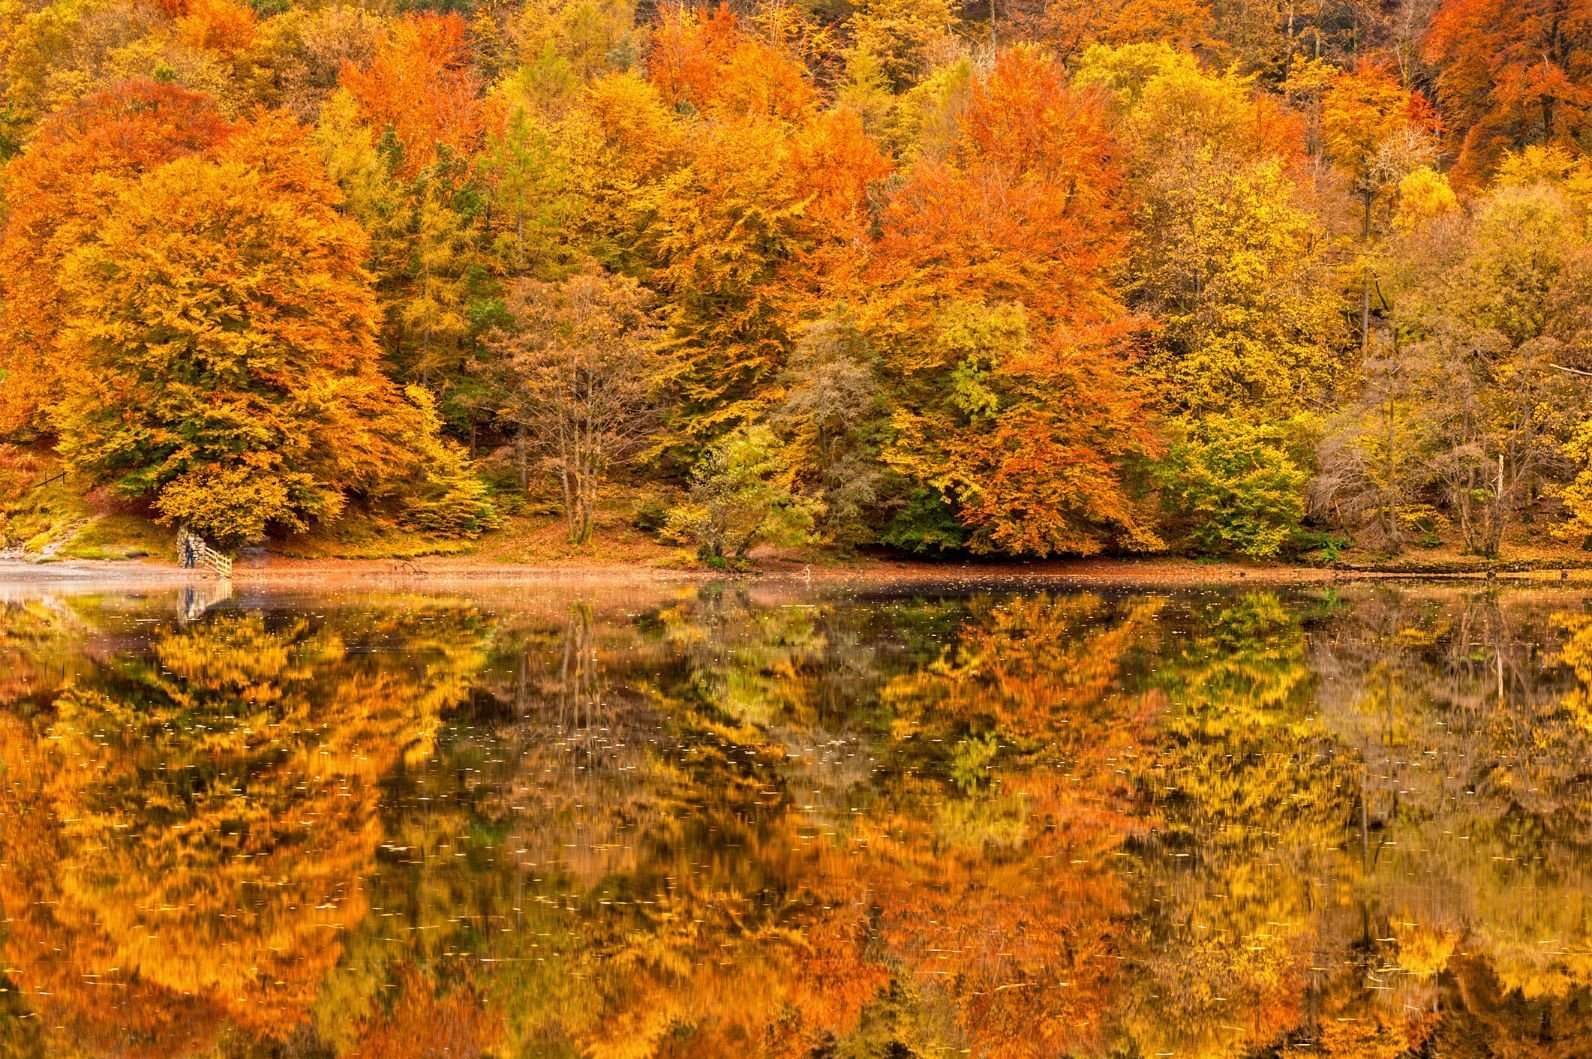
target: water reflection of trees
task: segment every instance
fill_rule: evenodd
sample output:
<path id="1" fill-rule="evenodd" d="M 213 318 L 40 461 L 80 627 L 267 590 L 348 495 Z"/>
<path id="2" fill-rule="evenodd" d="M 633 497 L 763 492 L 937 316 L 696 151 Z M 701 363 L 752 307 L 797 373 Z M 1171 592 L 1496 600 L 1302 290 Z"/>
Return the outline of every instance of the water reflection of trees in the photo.
<path id="1" fill-rule="evenodd" d="M 48 597 L 0 601 L 0 705 L 19 712 L 47 704 L 63 684 L 82 667 L 87 630 L 81 617 L 62 601 Z"/>
<path id="2" fill-rule="evenodd" d="M 1486 593 L 1362 592 L 1317 652 L 1323 718 L 1364 763 L 1355 851 L 1359 869 L 1357 901 L 1366 925 L 1358 944 L 1369 979 L 1390 995 L 1417 995 L 1432 1046 L 1442 1054 L 1583 1055 L 1592 1036 L 1586 994 L 1592 983 L 1592 778 L 1587 772 L 1592 734 L 1576 711 L 1585 694 L 1585 674 L 1578 671 L 1577 633 L 1583 623 L 1577 598 Z"/>
<path id="3" fill-rule="evenodd" d="M 5 956 L 37 1019 L 92 1055 L 185 1055 L 206 1049 L 226 1024 L 267 1038 L 289 1035 L 306 1017 L 323 979 L 339 961 L 343 935 L 368 913 L 361 880 L 382 837 L 377 810 L 380 779 L 405 758 L 426 755 L 442 710 L 457 700 L 482 657 L 480 629 L 473 650 L 458 624 L 478 621 L 463 614 L 438 633 L 434 613 L 361 614 L 361 637 L 396 637 L 418 652 L 404 659 L 354 651 L 336 622 L 232 612 L 156 633 L 147 650 L 117 654 L 69 682 L 46 712 L 0 715 L 0 753 L 7 765 L 0 824 L 0 893 L 9 921 Z"/>
<path id="4" fill-rule="evenodd" d="M 8 766 L 0 892 L 12 919 L 5 957 L 27 987 L 60 993 L 25 1003 L 90 1054 L 240 1054 L 267 1035 L 314 1056 L 1021 1056 L 1255 1056 L 1584 1055 L 1587 1036 L 1588 748 L 1592 628 L 1574 600 L 1360 590 L 1316 598 L 1262 591 L 1114 597 L 1085 594 L 789 599 L 730 588 L 694 590 L 645 607 L 594 600 L 534 608 L 368 607 L 320 615 L 218 613 L 98 663 L 42 706 L 0 715 L 0 752 Z M 116 966 L 91 999 L 81 980 Z"/>
<path id="5" fill-rule="evenodd" d="M 443 751 L 480 764 L 481 773 L 429 768 L 389 808 L 389 826 L 410 854 L 385 866 L 373 883 L 372 906 L 406 909 L 408 932 L 372 919 L 351 941 L 348 966 L 415 964 L 440 983 L 460 950 L 491 962 L 477 981 L 503 1019 L 502 1053 L 680 1056 L 954 1054 L 977 1043 L 986 1054 L 1050 1055 L 1103 1043 L 1128 907 L 1116 855 L 1133 824 L 1122 769 L 1155 706 L 1155 697 L 1123 692 L 1122 659 L 1152 638 L 1158 602 L 1115 605 L 1096 598 L 890 602 L 876 606 L 761 606 L 728 591 L 694 595 L 655 609 L 628 626 L 592 625 L 582 608 L 514 630 L 526 655 L 494 670 L 502 723 L 477 728 Z M 484 873 L 447 849 L 473 820 Z"/>
<path id="6" fill-rule="evenodd" d="M 1285 602 L 1272 592 L 1195 597 L 1168 614 L 1148 681 L 1166 697 L 1167 706 L 1136 777 L 1143 801 L 1161 825 L 1138 847 L 1143 931 L 1136 964 L 1146 977 L 1125 1017 L 1131 1035 L 1146 1054 L 1239 1055 L 1277 1043 L 1306 1018 L 1307 988 L 1333 905 L 1327 894 L 1335 883 L 1331 861 L 1353 796 L 1345 763 L 1316 718 L 1299 600 Z"/>

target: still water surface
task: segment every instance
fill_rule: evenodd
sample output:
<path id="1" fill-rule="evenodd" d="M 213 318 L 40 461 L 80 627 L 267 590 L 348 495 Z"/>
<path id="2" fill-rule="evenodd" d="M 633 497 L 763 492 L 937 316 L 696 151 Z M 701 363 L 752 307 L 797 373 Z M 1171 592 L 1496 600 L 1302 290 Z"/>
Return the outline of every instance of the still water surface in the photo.
<path id="1" fill-rule="evenodd" d="M 168 1057 L 1315 1056 L 1587 1059 L 1592 1053 L 1592 613 L 1579 592 L 1406 588 L 1082 593 L 1051 588 L 900 588 L 829 594 L 732 585 L 708 588 L 186 600 L 174 596 L 12 598 L 0 615 L 0 1056 Z"/>

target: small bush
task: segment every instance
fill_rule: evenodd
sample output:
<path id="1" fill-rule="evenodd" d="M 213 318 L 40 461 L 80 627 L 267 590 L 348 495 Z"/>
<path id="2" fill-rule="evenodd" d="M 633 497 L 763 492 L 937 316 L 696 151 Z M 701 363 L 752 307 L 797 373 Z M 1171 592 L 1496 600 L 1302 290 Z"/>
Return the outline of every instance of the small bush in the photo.
<path id="1" fill-rule="evenodd" d="M 1268 424 L 1256 424 L 1218 415 L 1199 422 L 1174 444 L 1158 473 L 1167 506 L 1190 546 L 1200 552 L 1216 555 L 1240 555 L 1255 559 L 1276 558 L 1298 530 L 1305 513 L 1305 488 L 1309 475 L 1292 453 L 1281 428 Z"/>
<path id="2" fill-rule="evenodd" d="M 657 533 L 664 529 L 669 519 L 669 509 L 655 499 L 646 501 L 637 509 L 632 518 L 632 524 L 636 529 L 649 533 Z"/>
<path id="3" fill-rule="evenodd" d="M 794 495 L 781 481 L 784 465 L 777 440 L 769 428 L 761 425 L 736 431 L 706 452 L 696 466 L 686 502 L 670 511 L 665 529 L 668 538 L 695 546 L 700 560 L 716 569 L 740 564 L 752 548 L 763 543 L 792 546 L 809 542 L 813 523 L 813 505 Z"/>

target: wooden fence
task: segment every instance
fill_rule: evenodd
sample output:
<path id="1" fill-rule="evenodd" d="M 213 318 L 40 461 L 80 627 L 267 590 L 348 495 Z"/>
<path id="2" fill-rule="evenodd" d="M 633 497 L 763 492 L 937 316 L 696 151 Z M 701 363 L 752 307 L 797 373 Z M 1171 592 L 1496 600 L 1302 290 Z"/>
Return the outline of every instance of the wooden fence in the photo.
<path id="1" fill-rule="evenodd" d="M 179 563 L 186 568 L 203 567 L 211 570 L 224 580 L 231 578 L 233 560 L 221 552 L 211 547 L 200 537 L 185 528 L 179 531 L 178 540 Z"/>

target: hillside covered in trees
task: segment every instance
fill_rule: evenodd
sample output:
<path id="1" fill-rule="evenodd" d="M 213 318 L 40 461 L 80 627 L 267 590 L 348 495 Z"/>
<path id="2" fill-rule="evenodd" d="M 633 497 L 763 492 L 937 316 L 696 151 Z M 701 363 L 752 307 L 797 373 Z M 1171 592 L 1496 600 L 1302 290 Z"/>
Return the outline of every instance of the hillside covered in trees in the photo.
<path id="1" fill-rule="evenodd" d="M 295 0 L 0 0 L 0 498 L 14 505 L 55 469 L 104 508 L 191 527 L 229 547 L 310 532 L 351 519 L 432 540 L 475 538 L 520 515 L 560 519 L 571 542 L 584 543 L 622 501 L 625 520 L 723 564 L 764 543 L 1029 557 L 1166 550 L 1263 558 L 1448 545 L 1489 557 L 1515 539 L 1583 543 L 1592 517 L 1592 0 L 1299 0 L 1048 0 L 807 0 L 690 7 L 611 0 L 448 0 L 347 5 Z"/>

